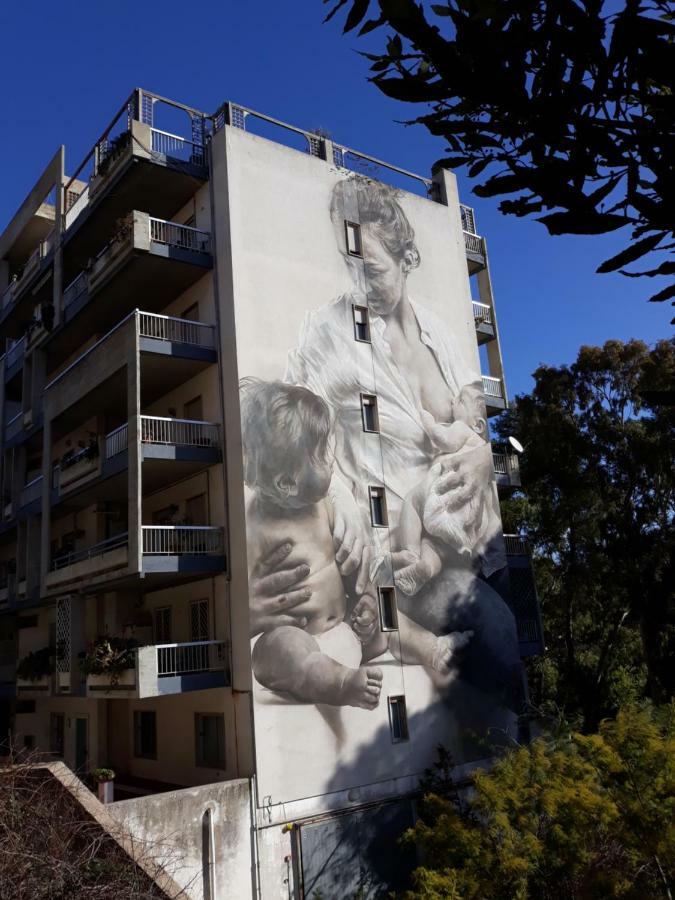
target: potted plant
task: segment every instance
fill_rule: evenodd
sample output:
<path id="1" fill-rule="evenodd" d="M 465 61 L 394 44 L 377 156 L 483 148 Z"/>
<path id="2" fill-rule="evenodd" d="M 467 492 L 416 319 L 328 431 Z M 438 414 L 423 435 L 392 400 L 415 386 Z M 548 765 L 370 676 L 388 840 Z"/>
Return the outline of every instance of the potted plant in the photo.
<path id="1" fill-rule="evenodd" d="M 113 769 L 106 767 L 100 767 L 92 770 L 90 774 L 92 779 L 97 786 L 98 799 L 104 804 L 113 802 L 114 796 L 114 789 L 113 782 L 115 777 L 115 773 Z"/>
<path id="2" fill-rule="evenodd" d="M 96 638 L 89 646 L 86 652 L 80 657 L 80 669 L 87 676 L 90 686 L 98 687 L 103 686 L 109 688 L 132 688 L 135 684 L 136 649 L 139 645 L 136 639 L 103 635 Z"/>
<path id="3" fill-rule="evenodd" d="M 52 647 L 45 647 L 35 651 L 31 651 L 22 659 L 18 662 L 16 671 L 17 679 L 21 681 L 34 683 L 46 679 L 54 671 L 55 653 Z"/>

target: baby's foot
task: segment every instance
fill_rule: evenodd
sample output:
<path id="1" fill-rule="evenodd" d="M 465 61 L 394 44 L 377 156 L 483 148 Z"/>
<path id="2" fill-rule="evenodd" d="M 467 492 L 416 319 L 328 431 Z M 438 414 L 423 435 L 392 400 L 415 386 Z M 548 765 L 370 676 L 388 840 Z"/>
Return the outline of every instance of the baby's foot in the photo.
<path id="1" fill-rule="evenodd" d="M 455 655 L 458 650 L 466 646 L 474 633 L 471 630 L 462 632 L 454 632 L 448 635 L 443 635 L 436 638 L 431 661 L 431 667 L 436 670 L 445 675 L 449 673 Z"/>
<path id="2" fill-rule="evenodd" d="M 382 686 L 382 672 L 380 668 L 363 666 L 357 669 L 351 670 L 344 680 L 342 691 L 342 703 L 348 705 L 371 710 L 377 707 Z"/>

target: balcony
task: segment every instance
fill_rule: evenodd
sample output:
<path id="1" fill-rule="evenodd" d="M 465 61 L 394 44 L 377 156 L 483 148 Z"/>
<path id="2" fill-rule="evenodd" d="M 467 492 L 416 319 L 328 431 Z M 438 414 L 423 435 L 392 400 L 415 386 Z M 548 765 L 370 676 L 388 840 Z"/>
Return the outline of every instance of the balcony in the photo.
<path id="1" fill-rule="evenodd" d="M 41 408 L 18 412 L 5 422 L 4 429 L 4 438 L 5 448 L 21 443 L 31 436 L 42 427 L 43 421 L 43 413 Z"/>
<path id="2" fill-rule="evenodd" d="M 149 573 L 222 571 L 224 567 L 224 537 L 222 528 L 213 526 L 154 525 L 142 527 L 143 573 Z"/>
<path id="3" fill-rule="evenodd" d="M 122 671 L 113 681 L 109 675 L 87 675 L 87 696 L 108 699 L 140 699 L 193 691 L 227 687 L 231 685 L 229 658 L 229 644 L 224 641 L 209 640 L 195 642 L 140 646 L 134 653 L 135 667 Z"/>
<path id="4" fill-rule="evenodd" d="M 502 379 L 497 377 L 482 375 L 482 380 L 483 390 L 488 416 L 495 415 L 507 408 L 507 402 Z"/>
<path id="5" fill-rule="evenodd" d="M 528 542 L 526 538 L 516 534 L 503 534 L 509 572 L 511 609 L 515 615 L 520 652 L 523 657 L 537 655 L 544 651 L 543 632 L 536 586 Z"/>
<path id="6" fill-rule="evenodd" d="M 470 207 L 460 204 L 460 210 L 467 262 L 470 276 L 485 268 L 486 262 L 486 252 L 484 239 L 476 233 L 476 226 L 474 210 Z"/>
<path id="7" fill-rule="evenodd" d="M 5 380 L 8 381 L 21 372 L 25 352 L 26 340 L 25 335 L 11 345 L 5 355 L 5 365 L 4 369 L 5 375 Z"/>
<path id="8" fill-rule="evenodd" d="M 41 510 L 43 475 L 39 475 L 24 485 L 20 492 L 19 499 L 19 516 L 25 516 L 38 514 Z"/>
<path id="9" fill-rule="evenodd" d="M 473 314 L 477 337 L 479 345 L 495 338 L 496 334 L 492 306 L 472 300 Z"/>
<path id="10" fill-rule="evenodd" d="M 20 274 L 5 289 L 0 300 L 0 324 L 5 332 L 19 336 L 20 321 L 28 318 L 35 305 L 52 297 L 51 284 L 51 276 L 46 274 L 52 259 L 56 236 L 53 230 L 48 236 L 39 242 L 24 264 Z"/>
<path id="11" fill-rule="evenodd" d="M 519 467 L 519 460 L 517 455 L 508 453 L 493 452 L 493 460 L 495 476 L 498 487 L 516 488 L 521 486 L 520 472 Z"/>

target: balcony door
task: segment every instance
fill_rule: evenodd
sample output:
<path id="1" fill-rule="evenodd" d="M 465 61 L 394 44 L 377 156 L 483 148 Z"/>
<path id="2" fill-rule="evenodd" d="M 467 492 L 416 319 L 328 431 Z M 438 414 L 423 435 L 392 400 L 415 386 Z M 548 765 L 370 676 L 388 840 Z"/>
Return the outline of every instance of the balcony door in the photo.
<path id="1" fill-rule="evenodd" d="M 210 637 L 209 616 L 209 599 L 201 599 L 190 603 L 190 642 L 197 642 L 208 641 Z M 191 655 L 196 671 L 209 670 L 209 646 L 194 646 Z"/>

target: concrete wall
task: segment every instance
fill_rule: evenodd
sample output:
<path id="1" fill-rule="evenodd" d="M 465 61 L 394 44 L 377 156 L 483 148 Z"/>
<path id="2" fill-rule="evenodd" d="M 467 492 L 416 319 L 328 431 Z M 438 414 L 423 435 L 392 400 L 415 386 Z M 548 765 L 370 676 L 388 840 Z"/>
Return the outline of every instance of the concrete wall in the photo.
<path id="1" fill-rule="evenodd" d="M 150 842 L 166 849 L 166 857 L 177 861 L 168 865 L 168 872 L 192 900 L 204 900 L 204 842 L 209 836 L 203 825 L 204 814 L 210 810 L 212 826 L 210 840 L 213 851 L 212 900 L 245 900 L 254 896 L 253 883 L 252 844 L 249 783 L 246 779 L 214 784 L 114 803 L 105 809 L 129 830 L 136 839 Z"/>

